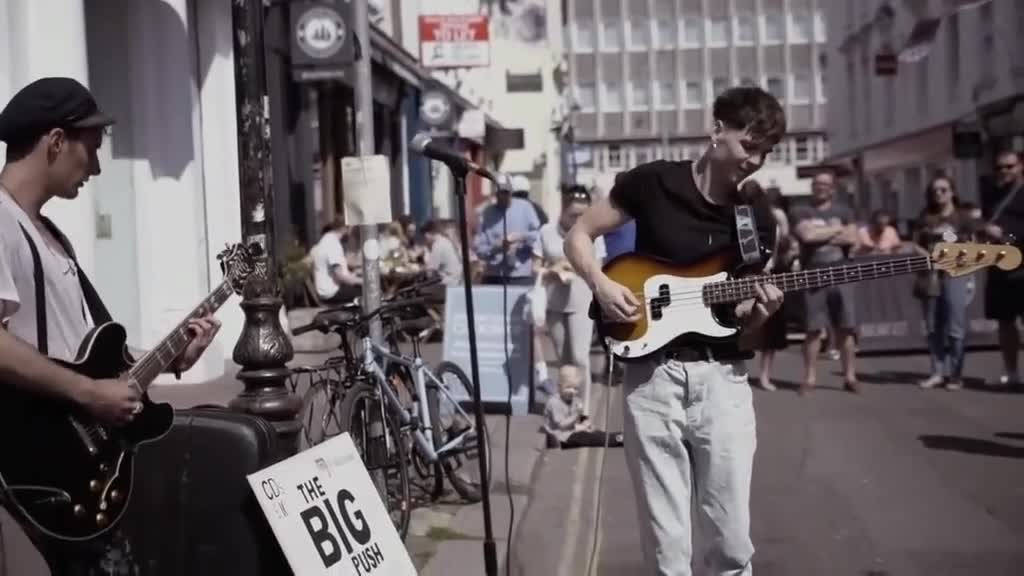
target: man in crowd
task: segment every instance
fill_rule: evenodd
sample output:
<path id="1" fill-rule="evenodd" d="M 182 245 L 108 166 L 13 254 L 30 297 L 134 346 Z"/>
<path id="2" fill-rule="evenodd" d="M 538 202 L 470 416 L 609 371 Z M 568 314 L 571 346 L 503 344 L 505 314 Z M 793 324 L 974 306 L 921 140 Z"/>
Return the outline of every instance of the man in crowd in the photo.
<path id="1" fill-rule="evenodd" d="M 311 250 L 310 254 L 313 264 L 313 274 L 316 293 L 323 304 L 341 304 L 351 302 L 361 294 L 362 278 L 349 269 L 343 245 L 345 227 L 341 220 L 337 220 L 323 228 L 321 238 Z"/>
<path id="2" fill-rule="evenodd" d="M 858 244 L 858 231 L 852 210 L 848 206 L 834 201 L 835 183 L 833 173 L 823 172 L 814 176 L 812 183 L 812 204 L 793 209 L 792 220 L 794 233 L 801 246 L 801 263 L 805 269 L 832 266 L 847 260 Z M 816 362 L 826 330 L 831 324 L 839 348 L 845 389 L 858 394 L 860 389 L 855 370 L 856 334 L 855 287 L 850 284 L 827 287 L 806 291 L 806 337 L 804 345 L 805 376 L 800 388 L 800 394 L 807 394 L 816 384 Z"/>
<path id="3" fill-rule="evenodd" d="M 997 154 L 994 186 L 986 195 L 985 209 L 986 223 L 983 234 L 996 243 L 1011 241 L 1011 236 L 1019 241 L 1024 238 L 1024 171 L 1021 160 L 1021 153 L 1010 149 Z M 1024 272 L 1018 270 L 1007 272 L 990 267 L 985 292 L 985 308 L 987 317 L 999 321 L 999 338 L 1005 371 L 1000 383 L 1018 388 L 1022 385 L 1018 365 L 1018 352 L 1020 345 L 1020 338 L 1016 322 L 1024 313 L 1024 299 L 1020 295 L 1024 290 Z"/>
<path id="4" fill-rule="evenodd" d="M 427 248 L 427 252 L 425 256 L 425 266 L 428 270 L 438 273 L 445 285 L 462 285 L 463 276 L 461 259 L 453 243 L 443 232 L 437 221 L 432 220 L 425 223 L 421 228 Z"/>
<path id="5" fill-rule="evenodd" d="M 510 191 L 498 189 L 495 194 L 495 201 L 484 208 L 480 215 L 479 229 L 473 241 L 473 248 L 479 258 L 485 265 L 483 283 L 487 284 L 532 286 L 534 282 L 532 266 L 533 247 L 540 225 L 536 210 L 530 202 L 513 196 Z"/>

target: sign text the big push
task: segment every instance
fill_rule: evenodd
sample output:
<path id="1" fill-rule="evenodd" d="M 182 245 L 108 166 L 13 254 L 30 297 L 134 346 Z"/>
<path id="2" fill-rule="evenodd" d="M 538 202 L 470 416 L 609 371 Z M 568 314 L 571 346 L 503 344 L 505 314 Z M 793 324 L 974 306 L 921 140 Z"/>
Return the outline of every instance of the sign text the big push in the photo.
<path id="1" fill-rule="evenodd" d="M 346 433 L 250 476 L 249 482 L 292 568 L 296 575 L 406 576 L 415 574 L 415 570 L 382 502 L 349 437 Z"/>

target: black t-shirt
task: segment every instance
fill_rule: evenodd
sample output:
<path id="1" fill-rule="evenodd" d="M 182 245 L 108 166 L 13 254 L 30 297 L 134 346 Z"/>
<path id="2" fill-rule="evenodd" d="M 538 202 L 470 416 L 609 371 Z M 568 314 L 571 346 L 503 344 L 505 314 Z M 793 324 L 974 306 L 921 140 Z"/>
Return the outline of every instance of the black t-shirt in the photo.
<path id="1" fill-rule="evenodd" d="M 681 265 L 690 265 L 731 250 L 738 264 L 742 261 L 738 245 L 734 207 L 713 204 L 706 199 L 697 187 L 692 175 L 692 161 L 674 162 L 660 160 L 639 166 L 621 175 L 609 194 L 612 202 L 636 221 L 636 252 L 666 259 Z M 776 221 L 766 200 L 762 199 L 752 203 L 761 247 L 774 248 L 776 230 Z M 736 336 L 727 342 L 727 350 L 735 350 Z M 669 346 L 685 345 L 684 340 Z M 740 357 L 749 356 L 739 352 Z"/>
<path id="2" fill-rule="evenodd" d="M 636 168 L 621 175 L 610 193 L 612 202 L 636 221 L 636 251 L 668 260 L 681 265 L 689 265 L 730 250 L 734 252 L 739 263 L 740 254 L 737 242 L 734 206 L 713 205 L 703 196 L 693 180 L 691 161 L 673 162 L 659 160 Z M 763 200 L 752 203 L 762 247 L 774 248 L 776 223 L 768 202 Z"/>

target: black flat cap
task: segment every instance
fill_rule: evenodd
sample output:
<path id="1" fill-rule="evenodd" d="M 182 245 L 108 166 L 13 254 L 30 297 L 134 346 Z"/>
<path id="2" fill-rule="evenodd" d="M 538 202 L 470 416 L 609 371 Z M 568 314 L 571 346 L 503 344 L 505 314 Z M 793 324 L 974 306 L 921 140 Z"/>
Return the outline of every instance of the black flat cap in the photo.
<path id="1" fill-rule="evenodd" d="M 100 111 L 95 99 L 86 87 L 72 78 L 60 77 L 49 77 L 37 80 L 26 86 L 14 95 L 0 114 L 0 141 L 9 142 L 40 135 L 54 128 L 78 128 L 105 127 L 115 123 L 114 119 Z"/>

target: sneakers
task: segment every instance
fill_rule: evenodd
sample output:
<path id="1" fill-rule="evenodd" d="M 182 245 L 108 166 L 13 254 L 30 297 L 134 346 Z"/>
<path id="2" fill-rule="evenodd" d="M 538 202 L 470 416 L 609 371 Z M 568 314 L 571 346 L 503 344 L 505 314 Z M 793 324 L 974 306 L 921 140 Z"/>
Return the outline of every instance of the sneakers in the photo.
<path id="1" fill-rule="evenodd" d="M 941 385 L 945 380 L 943 376 L 937 374 L 933 374 L 933 375 L 926 379 L 922 381 L 918 384 L 920 388 L 925 389 L 930 389 L 935 388 Z"/>
<path id="2" fill-rule="evenodd" d="M 955 391 L 963 389 L 963 384 L 962 380 L 958 379 L 952 379 L 952 378 L 947 381 L 945 386 L 946 390 Z"/>

